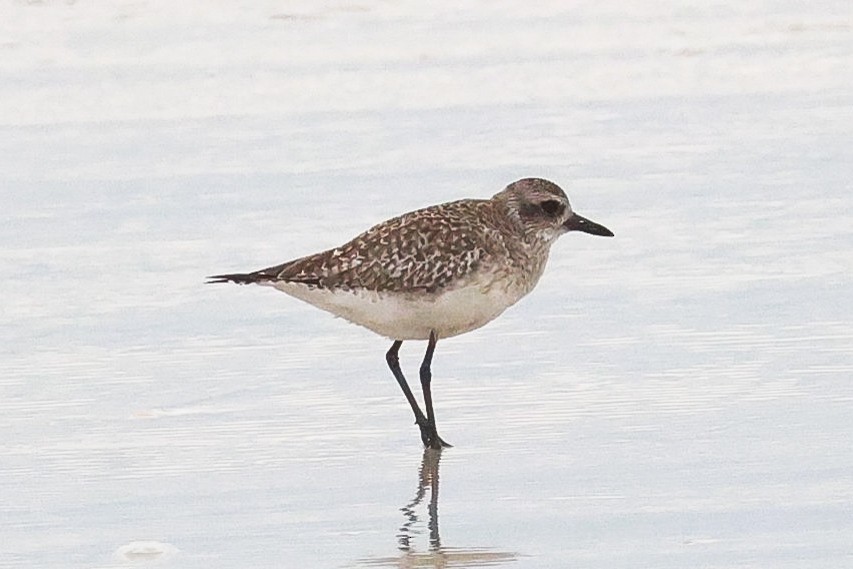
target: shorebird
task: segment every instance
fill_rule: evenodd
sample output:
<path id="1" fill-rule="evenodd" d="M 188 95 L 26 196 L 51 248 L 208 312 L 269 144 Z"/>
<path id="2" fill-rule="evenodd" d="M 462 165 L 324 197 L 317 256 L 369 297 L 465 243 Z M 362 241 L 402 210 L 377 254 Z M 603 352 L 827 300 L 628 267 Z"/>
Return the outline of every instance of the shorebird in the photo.
<path id="1" fill-rule="evenodd" d="M 436 449 L 449 446 L 437 433 L 431 390 L 431 364 L 437 341 L 480 328 L 533 290 L 544 270 L 551 246 L 563 233 L 578 231 L 600 236 L 614 236 L 609 229 L 575 213 L 561 187 L 541 178 L 524 178 L 513 183 L 489 199 L 464 199 L 419 209 L 378 224 L 341 246 L 249 273 L 222 274 L 208 277 L 210 283 L 256 284 L 270 286 L 394 341 L 385 360 L 411 406 L 424 446 Z M 427 349 L 419 371 L 426 413 L 422 412 L 400 368 L 398 352 L 404 340 L 427 340 Z"/>

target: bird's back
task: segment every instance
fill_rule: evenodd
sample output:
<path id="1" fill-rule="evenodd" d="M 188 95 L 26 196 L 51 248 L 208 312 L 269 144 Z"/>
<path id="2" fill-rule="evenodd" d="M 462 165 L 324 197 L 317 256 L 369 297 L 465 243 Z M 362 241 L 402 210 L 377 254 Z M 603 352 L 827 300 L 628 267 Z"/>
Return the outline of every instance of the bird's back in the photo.
<path id="1" fill-rule="evenodd" d="M 432 294 L 452 286 L 506 254 L 506 249 L 488 213 L 490 203 L 486 200 L 459 200 L 410 212 L 378 224 L 341 246 L 259 271 L 259 278 L 298 283 L 330 289 L 401 293 Z"/>

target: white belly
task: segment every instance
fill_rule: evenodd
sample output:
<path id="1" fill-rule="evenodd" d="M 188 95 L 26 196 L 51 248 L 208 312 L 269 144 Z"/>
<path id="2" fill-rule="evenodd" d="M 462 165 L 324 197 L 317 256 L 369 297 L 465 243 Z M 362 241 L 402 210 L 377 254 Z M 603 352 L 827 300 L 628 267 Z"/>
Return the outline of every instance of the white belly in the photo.
<path id="1" fill-rule="evenodd" d="M 528 292 L 511 287 L 494 286 L 486 288 L 473 284 L 435 294 L 399 294 L 368 291 L 333 291 L 294 283 L 279 282 L 270 284 L 279 290 L 356 324 L 360 325 L 392 340 L 427 340 L 431 330 L 435 330 L 438 338 L 452 337 L 478 328 L 494 319 Z"/>

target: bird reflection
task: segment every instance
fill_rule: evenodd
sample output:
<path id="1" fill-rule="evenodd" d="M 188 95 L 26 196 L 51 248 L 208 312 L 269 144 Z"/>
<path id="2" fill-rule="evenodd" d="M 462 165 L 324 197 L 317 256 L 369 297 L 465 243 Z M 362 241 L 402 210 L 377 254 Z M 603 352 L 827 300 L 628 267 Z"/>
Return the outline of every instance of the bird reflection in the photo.
<path id="1" fill-rule="evenodd" d="M 399 549 L 405 552 L 412 551 L 411 542 L 417 530 L 416 526 L 418 522 L 417 508 L 422 503 L 428 488 L 430 492 L 430 499 L 427 509 L 428 513 L 429 547 L 430 551 L 438 551 L 441 547 L 438 519 L 439 471 L 439 466 L 441 455 L 441 449 L 425 448 L 419 472 L 419 484 L 414 498 L 401 508 L 406 520 L 400 528 L 397 538 Z"/>
<path id="2" fill-rule="evenodd" d="M 491 567 L 502 565 L 516 560 L 518 555 L 514 553 L 500 552 L 485 548 L 464 548 L 446 547 L 442 545 L 439 530 L 438 505 L 439 495 L 439 466 L 442 449 L 425 448 L 418 476 L 418 486 L 413 499 L 400 508 L 405 519 L 396 534 L 399 556 L 365 560 L 361 563 L 372 566 L 408 568 L 417 567 L 431 567 L 437 569 Z M 427 515 L 426 525 L 429 535 L 427 552 L 418 552 L 415 543 L 421 532 L 422 522 L 418 513 L 428 493 L 429 501 L 426 507 Z"/>

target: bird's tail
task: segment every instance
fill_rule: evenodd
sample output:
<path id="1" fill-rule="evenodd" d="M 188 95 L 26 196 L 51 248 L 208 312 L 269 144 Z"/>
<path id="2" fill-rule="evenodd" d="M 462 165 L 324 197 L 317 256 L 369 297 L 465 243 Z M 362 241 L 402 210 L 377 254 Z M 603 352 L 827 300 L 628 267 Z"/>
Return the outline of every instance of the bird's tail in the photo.
<path id="1" fill-rule="evenodd" d="M 205 277 L 208 279 L 205 284 L 214 284 L 232 282 L 238 284 L 251 284 L 270 280 L 270 275 L 265 274 L 261 271 L 250 273 L 243 273 L 216 275 Z"/>

